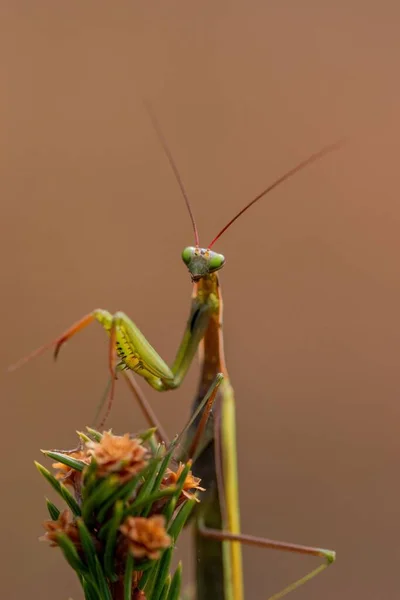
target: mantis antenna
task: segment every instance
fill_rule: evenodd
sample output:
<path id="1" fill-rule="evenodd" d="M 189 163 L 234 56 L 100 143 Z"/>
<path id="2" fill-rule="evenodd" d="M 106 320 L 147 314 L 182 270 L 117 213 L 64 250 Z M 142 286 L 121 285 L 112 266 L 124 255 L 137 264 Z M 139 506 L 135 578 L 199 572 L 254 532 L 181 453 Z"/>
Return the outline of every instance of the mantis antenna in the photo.
<path id="1" fill-rule="evenodd" d="M 209 250 L 215 243 L 230 226 L 246 211 L 259 200 L 265 196 L 270 192 L 295 174 L 324 156 L 342 147 L 346 140 L 342 139 L 324 147 L 320 150 L 312 154 L 277 179 L 259 194 L 233 217 L 222 229 L 208 246 Z"/>
<path id="2" fill-rule="evenodd" d="M 163 133 L 149 102 L 144 103 L 157 136 L 162 146 L 178 184 L 187 207 L 192 224 L 195 240 L 196 247 L 199 247 L 199 237 L 197 227 L 194 216 L 187 193 L 178 169 Z"/>

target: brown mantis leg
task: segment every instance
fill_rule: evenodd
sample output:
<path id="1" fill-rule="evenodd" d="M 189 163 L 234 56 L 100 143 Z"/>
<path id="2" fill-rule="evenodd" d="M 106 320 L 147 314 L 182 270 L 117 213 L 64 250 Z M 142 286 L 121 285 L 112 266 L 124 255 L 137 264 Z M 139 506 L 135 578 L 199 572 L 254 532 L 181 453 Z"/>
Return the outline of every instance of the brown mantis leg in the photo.
<path id="1" fill-rule="evenodd" d="M 221 530 L 214 529 L 205 527 L 200 521 L 199 526 L 199 531 L 202 536 L 219 541 L 237 541 L 243 544 L 287 552 L 296 553 L 324 558 L 326 562 L 320 565 L 312 571 L 308 573 L 303 577 L 297 580 L 279 592 L 270 596 L 268 600 L 279 600 L 313 578 L 324 570 L 335 561 L 336 555 L 334 551 L 313 547 L 283 542 L 255 536 L 243 534 L 234 534 Z"/>

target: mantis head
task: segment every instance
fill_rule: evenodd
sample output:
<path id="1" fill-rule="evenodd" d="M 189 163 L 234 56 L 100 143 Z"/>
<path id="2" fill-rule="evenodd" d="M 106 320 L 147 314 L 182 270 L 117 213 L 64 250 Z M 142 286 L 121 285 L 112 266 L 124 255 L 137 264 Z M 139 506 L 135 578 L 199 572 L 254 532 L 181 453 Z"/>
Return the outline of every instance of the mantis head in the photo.
<path id="1" fill-rule="evenodd" d="M 197 247 L 186 247 L 182 253 L 182 259 L 187 266 L 193 281 L 197 281 L 211 273 L 218 271 L 224 266 L 225 261 L 225 257 L 221 254 L 212 251 L 208 249 Z"/>

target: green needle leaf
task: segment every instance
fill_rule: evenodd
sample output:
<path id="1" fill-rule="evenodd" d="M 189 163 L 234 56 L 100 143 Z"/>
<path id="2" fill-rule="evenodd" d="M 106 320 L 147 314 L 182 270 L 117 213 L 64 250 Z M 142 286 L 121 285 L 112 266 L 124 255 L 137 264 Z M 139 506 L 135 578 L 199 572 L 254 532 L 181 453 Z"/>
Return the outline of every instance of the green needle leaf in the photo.
<path id="1" fill-rule="evenodd" d="M 115 490 L 119 482 L 119 478 L 115 474 L 97 482 L 97 485 L 92 488 L 90 495 L 85 494 L 82 506 L 82 515 L 85 522 L 88 523 L 93 517 L 93 513 L 101 508 L 104 502 L 108 501 L 109 497 Z"/>
<path id="2" fill-rule="evenodd" d="M 83 579 L 81 582 L 85 597 L 85 600 L 99 600 L 99 594 L 98 592 L 92 583 L 86 579 Z"/>
<path id="3" fill-rule="evenodd" d="M 172 576 L 168 575 L 165 581 L 162 591 L 161 595 L 159 596 L 159 600 L 167 600 L 170 587 L 171 583 L 171 577 Z"/>
<path id="4" fill-rule="evenodd" d="M 80 516 L 81 512 L 80 508 L 77 502 L 65 485 L 61 484 L 46 468 L 39 463 L 35 461 L 35 465 L 39 471 L 45 478 L 55 490 L 65 501 L 75 516 Z"/>
<path id="5" fill-rule="evenodd" d="M 152 427 L 136 435 L 135 437 L 143 443 L 147 441 L 154 435 L 157 430 L 157 428 L 156 427 Z"/>
<path id="6" fill-rule="evenodd" d="M 182 507 L 179 511 L 176 517 L 169 528 L 168 533 L 173 539 L 175 542 L 178 537 L 190 514 L 194 507 L 197 503 L 194 498 L 187 501 Z"/>
<path id="7" fill-rule="evenodd" d="M 182 575 L 182 564 L 180 561 L 172 579 L 168 595 L 166 600 L 178 600 L 181 587 Z"/>
<path id="8" fill-rule="evenodd" d="M 120 526 L 123 514 L 123 501 L 117 501 L 114 508 L 114 513 L 107 529 L 107 536 L 104 557 L 104 568 L 107 577 L 113 581 L 117 579 L 115 571 L 115 552 L 116 542 L 119 526 Z"/>
<path id="9" fill-rule="evenodd" d="M 174 486 L 170 486 L 163 489 L 153 493 L 141 499 L 134 501 L 128 508 L 125 516 L 131 515 L 135 515 L 135 513 L 144 506 L 148 506 L 148 508 L 145 512 L 143 516 L 147 516 L 147 515 L 151 508 L 153 503 L 163 498 L 175 495 L 177 488 Z"/>
<path id="10" fill-rule="evenodd" d="M 152 582 L 153 584 L 153 591 L 148 595 L 154 600 L 160 600 L 163 596 L 165 586 L 172 557 L 173 548 L 168 548 L 163 554 L 159 561 L 158 571 Z M 146 594 L 148 591 L 146 586 L 146 588 Z"/>
<path id="11" fill-rule="evenodd" d="M 156 458 L 152 460 L 148 466 L 148 470 L 146 474 L 146 478 L 142 485 L 137 497 L 136 501 L 141 501 L 149 495 L 153 489 L 154 483 L 157 477 L 158 471 L 160 464 L 160 460 L 156 455 Z"/>
<path id="12" fill-rule="evenodd" d="M 80 574 L 86 574 L 87 570 L 84 564 L 81 560 L 73 543 L 66 533 L 60 532 L 56 534 L 56 542 L 60 547 L 67 561 L 74 570 Z"/>
<path id="13" fill-rule="evenodd" d="M 118 499 L 128 500 L 133 493 L 142 478 L 146 478 L 147 468 L 144 468 L 141 472 L 134 476 L 134 477 L 112 493 L 103 505 L 98 514 L 98 521 L 103 522 L 106 517 L 107 513 L 112 507 Z"/>
<path id="14" fill-rule="evenodd" d="M 125 569 L 124 582 L 124 600 L 131 600 L 132 594 L 132 586 L 133 564 L 134 560 L 132 554 L 128 551 Z"/>
<path id="15" fill-rule="evenodd" d="M 76 459 L 68 455 L 58 452 L 42 450 L 43 454 L 52 459 L 56 461 L 66 465 L 75 470 L 80 472 L 88 465 L 84 461 Z"/>
<path id="16" fill-rule="evenodd" d="M 86 431 L 87 430 L 89 434 L 91 439 L 97 442 L 100 442 L 103 436 L 103 434 L 102 434 L 96 430 L 90 427 L 86 427 Z"/>
<path id="17" fill-rule="evenodd" d="M 53 521 L 55 521 L 59 518 L 60 514 L 60 510 L 47 498 L 46 499 L 46 503 L 47 507 L 50 517 Z"/>
<path id="18" fill-rule="evenodd" d="M 78 518 L 76 521 L 79 533 L 82 546 L 86 559 L 88 565 L 89 571 L 94 582 L 96 582 L 96 578 L 97 574 L 96 569 L 96 552 L 92 537 L 90 533 L 82 519 Z"/>

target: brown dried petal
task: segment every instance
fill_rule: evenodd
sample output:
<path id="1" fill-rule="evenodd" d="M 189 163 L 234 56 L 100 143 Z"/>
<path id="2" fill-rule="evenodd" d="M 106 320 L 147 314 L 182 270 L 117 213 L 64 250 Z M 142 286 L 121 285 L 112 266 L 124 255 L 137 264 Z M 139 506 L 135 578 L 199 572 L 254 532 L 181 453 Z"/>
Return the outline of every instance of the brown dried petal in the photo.
<path id="1" fill-rule="evenodd" d="M 188 499 L 194 498 L 198 501 L 200 500 L 194 496 L 193 490 L 205 491 L 205 488 L 200 486 L 201 479 L 193 476 L 192 471 L 189 471 L 186 477 L 183 487 L 182 494 Z M 168 468 L 162 482 L 163 487 L 171 486 L 176 484 L 183 471 L 185 467 L 184 463 L 180 463 L 178 468 L 176 472 Z"/>
<path id="2" fill-rule="evenodd" d="M 118 473 L 123 481 L 128 479 L 139 472 L 146 466 L 148 452 L 145 447 L 141 445 L 137 439 L 131 439 L 128 433 L 123 436 L 114 436 L 109 432 L 105 432 L 100 442 L 91 441 L 87 443 L 88 454 L 94 458 L 98 466 L 98 475 L 104 476 L 110 473 Z"/>
<path id="3" fill-rule="evenodd" d="M 59 516 L 58 520 L 48 520 L 44 521 L 43 526 L 46 531 L 44 535 L 39 538 L 40 541 L 48 541 L 52 547 L 57 546 L 57 534 L 62 533 L 67 534 L 71 541 L 78 545 L 80 540 L 78 530 L 76 525 L 72 520 L 71 514 L 69 510 L 65 509 Z"/>
<path id="4" fill-rule="evenodd" d="M 129 516 L 120 528 L 120 530 L 127 539 L 130 551 L 135 558 L 140 558 L 159 559 L 161 550 L 171 545 L 171 537 L 166 533 L 165 526 L 165 517 L 161 515 L 156 515 L 148 518 L 136 517 Z"/>

